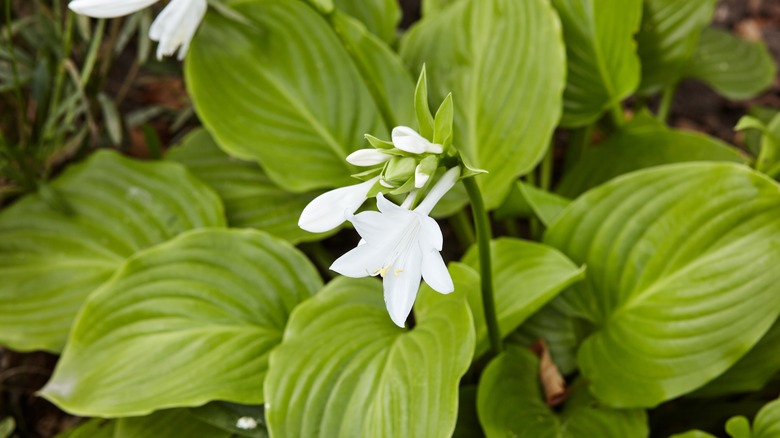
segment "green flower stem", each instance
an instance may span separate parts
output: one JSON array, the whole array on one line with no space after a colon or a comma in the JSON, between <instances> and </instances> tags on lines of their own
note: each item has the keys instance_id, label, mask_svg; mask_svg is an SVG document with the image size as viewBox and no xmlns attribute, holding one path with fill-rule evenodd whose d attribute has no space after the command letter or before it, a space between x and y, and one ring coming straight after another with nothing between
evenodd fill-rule
<instances>
[{"instance_id":1,"label":"green flower stem","mask_svg":"<svg viewBox=\"0 0 780 438\"><path fill-rule=\"evenodd\" d=\"M482 196L474 178L464 178L463 182L470 198L474 220L476 227L476 234L478 245L480 264L481 287L484 312L492 354L497 355L503 350L501 336L499 331L494 298L490 242L492 236L488 214L485 208Z\"/></svg>"},{"instance_id":2,"label":"green flower stem","mask_svg":"<svg viewBox=\"0 0 780 438\"><path fill-rule=\"evenodd\" d=\"M666 123L670 113L671 107L676 89L676 84L672 84L664 88L662 96L657 115L657 118L662 122Z\"/></svg>"}]
</instances>

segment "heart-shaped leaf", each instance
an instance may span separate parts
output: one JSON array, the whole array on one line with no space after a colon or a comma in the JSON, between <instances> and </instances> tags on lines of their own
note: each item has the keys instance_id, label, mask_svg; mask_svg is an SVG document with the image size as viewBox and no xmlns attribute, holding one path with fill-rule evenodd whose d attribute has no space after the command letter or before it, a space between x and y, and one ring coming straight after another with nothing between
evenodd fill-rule
<instances>
[{"instance_id":1,"label":"heart-shaped leaf","mask_svg":"<svg viewBox=\"0 0 780 438\"><path fill-rule=\"evenodd\" d=\"M618 104L635 90L640 81L640 65L633 36L639 29L642 6L642 0L552 0L561 19L566 47L568 72L566 88L564 94L564 113L560 124L569 127L582 126L593 122L608 108Z\"/></svg>"},{"instance_id":2,"label":"heart-shaped leaf","mask_svg":"<svg viewBox=\"0 0 780 438\"><path fill-rule=\"evenodd\" d=\"M579 268L561 253L553 248L542 244L509 238L502 238L491 242L492 269L494 281L494 295L500 332L503 337L515 330L522 322L562 291L572 284L584 278L584 268ZM456 263L449 265L457 290L467 291L469 304L472 310L477 334L476 357L488 350L487 328L485 323L479 276L479 255L476 245L463 257L463 265Z\"/></svg>"},{"instance_id":3,"label":"heart-shaped leaf","mask_svg":"<svg viewBox=\"0 0 780 438\"><path fill-rule=\"evenodd\" d=\"M312 192L296 194L285 191L270 180L266 174L256 163L243 161L228 155L217 146L208 132L202 129L194 132L184 139L181 145L170 149L166 155L167 159L182 163L199 178L213 187L223 200L228 221L231 226L241 228L256 228L294 243L310 240L321 240L324 234L315 234L304 231L297 225L302 209L321 192Z\"/></svg>"},{"instance_id":4,"label":"heart-shaped leaf","mask_svg":"<svg viewBox=\"0 0 780 438\"><path fill-rule=\"evenodd\" d=\"M527 349L511 346L492 361L485 370L480 380L477 398L478 414L487 437L550 438L574 438L589 437L610 438L643 437L649 434L645 412L639 409L627 410L612 409L599 404L588 392L587 387L580 385L574 389L562 412L558 415L545 404L539 382L539 359Z\"/></svg>"},{"instance_id":5,"label":"heart-shaped leaf","mask_svg":"<svg viewBox=\"0 0 780 438\"><path fill-rule=\"evenodd\" d=\"M383 119L391 118L399 123L409 123L414 119L404 120L392 105L403 97L407 98L404 111L413 115L412 100L413 86L407 74L388 74L396 71L403 72L401 63L389 49L376 50L382 43L360 26L358 36L373 42L354 42L354 32L344 33L342 41L326 19L303 2L282 0L236 2L232 7L243 17L243 21L233 21L214 12L208 13L188 54L185 71L188 87L201 120L220 146L230 154L246 159L259 161L271 179L285 189L300 191L351 184L349 175L356 172L345 160L346 155L364 145L363 134L388 135L391 127ZM379 82L378 77L394 77L394 82ZM374 100L380 95L393 98L388 102ZM344 43L357 58L352 59ZM365 52L367 46L375 50L370 53Z\"/></svg>"},{"instance_id":6,"label":"heart-shaped leaf","mask_svg":"<svg viewBox=\"0 0 780 438\"><path fill-rule=\"evenodd\" d=\"M705 28L701 35L696 50L687 65L684 76L704 81L720 94L731 99L748 99L760 93L770 86L774 80L777 69L775 62L763 43L752 42L741 39L726 31L713 28Z\"/></svg>"},{"instance_id":7,"label":"heart-shaped leaf","mask_svg":"<svg viewBox=\"0 0 780 438\"><path fill-rule=\"evenodd\" d=\"M367 29L389 44L396 40L396 27L401 18L401 13L400 6L397 0L334 0L336 7L363 22Z\"/></svg>"},{"instance_id":8,"label":"heart-shaped leaf","mask_svg":"<svg viewBox=\"0 0 780 438\"><path fill-rule=\"evenodd\" d=\"M581 159L570 171L565 174L556 191L565 197L574 198L594 187L620 175L644 168L681 162L696 161L722 161L745 162L744 158L739 151L715 138L697 133L670 129L648 114L643 113L610 137L601 145L588 149Z\"/></svg>"},{"instance_id":9,"label":"heart-shaped leaf","mask_svg":"<svg viewBox=\"0 0 780 438\"><path fill-rule=\"evenodd\" d=\"M74 318L87 296L109 278L125 259L143 249L168 240L186 230L209 226L224 226L223 208L216 194L177 163L148 163L125 158L113 152L103 151L94 154L83 163L73 165L38 194L28 195L0 213L0 312L0 344L22 351L36 350L61 351Z\"/></svg>"},{"instance_id":10,"label":"heart-shaped leaf","mask_svg":"<svg viewBox=\"0 0 780 438\"><path fill-rule=\"evenodd\" d=\"M285 242L253 230L212 230L193 231L141 253L129 260L112 279L90 297L81 312L52 378L42 391L42 395L68 412L85 416L129 416L146 414L158 409L181 406L197 406L211 400L223 400L249 404L263 403L263 379L268 368L268 353L280 342L288 316L294 307L318 290L321 284L318 274L306 257Z\"/></svg>"},{"instance_id":11,"label":"heart-shaped leaf","mask_svg":"<svg viewBox=\"0 0 780 438\"><path fill-rule=\"evenodd\" d=\"M271 435L297 437L445 437L451 435L455 427L458 399L458 382L470 364L474 346L474 335L470 313L463 293L457 291L449 295L439 295L426 286L420 292L415 310L416 326L411 330L401 329L391 322L383 301L381 283L372 278L360 279L339 278L294 311L284 335L284 341L271 355L270 371L266 379L266 417Z\"/></svg>"},{"instance_id":12,"label":"heart-shaped leaf","mask_svg":"<svg viewBox=\"0 0 780 438\"><path fill-rule=\"evenodd\" d=\"M684 163L640 171L612 180L575 200L545 234L545 242L560 249L575 262L588 265L588 277L557 298L568 316L584 318L593 324L592 332L579 349L578 360L583 376L591 382L591 391L601 400L614 406L652 406L700 387L728 369L762 337L780 313L780 270L771 268L780 264L780 189L775 182L746 167L730 163Z\"/></svg>"},{"instance_id":13,"label":"heart-shaped leaf","mask_svg":"<svg viewBox=\"0 0 780 438\"><path fill-rule=\"evenodd\" d=\"M642 24L637 35L638 50L642 67L640 91L645 94L651 94L659 91L664 87L673 85L680 80L697 45L701 31L711 22L717 0L644 0L643 5Z\"/></svg>"},{"instance_id":14,"label":"heart-shaped leaf","mask_svg":"<svg viewBox=\"0 0 780 438\"><path fill-rule=\"evenodd\" d=\"M439 103L452 91L455 108L454 143L473 165L490 172L477 177L488 208L496 208L506 196L514 180L534 168L546 151L554 128L560 117L565 70L565 54L559 21L554 10L547 0L464 0L422 20L410 30L403 41L401 53L414 72L426 65L432 101Z\"/></svg>"}]
</instances>

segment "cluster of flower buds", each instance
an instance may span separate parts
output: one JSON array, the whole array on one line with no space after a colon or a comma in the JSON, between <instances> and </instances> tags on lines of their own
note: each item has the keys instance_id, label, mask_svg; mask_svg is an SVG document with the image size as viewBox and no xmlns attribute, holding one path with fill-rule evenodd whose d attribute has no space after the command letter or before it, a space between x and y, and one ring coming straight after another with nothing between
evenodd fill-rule
<instances>
[{"instance_id":1,"label":"cluster of flower buds","mask_svg":"<svg viewBox=\"0 0 780 438\"><path fill-rule=\"evenodd\" d=\"M336 260L330 268L343 275L351 277L381 276L383 280L385 300L390 317L396 325L403 327L415 300L421 279L438 292L445 294L454 291L454 285L441 255L443 240L441 230L435 220L429 216L433 208L460 178L482 172L466 166L458 151L453 146L453 104L451 94L444 100L434 118L428 109L426 76L424 68L415 92L415 106L420 132L404 125L392 129L391 142L365 135L372 148L358 150L347 157L349 164L372 168L354 176L365 182L326 192L313 200L303 211L299 220L299 227L312 232L324 232L335 228L347 221L351 222L362 239L359 245ZM375 197L379 211L366 211L355 214L367 198ZM398 206L383 195L405 195L404 201Z\"/></svg>"}]
</instances>

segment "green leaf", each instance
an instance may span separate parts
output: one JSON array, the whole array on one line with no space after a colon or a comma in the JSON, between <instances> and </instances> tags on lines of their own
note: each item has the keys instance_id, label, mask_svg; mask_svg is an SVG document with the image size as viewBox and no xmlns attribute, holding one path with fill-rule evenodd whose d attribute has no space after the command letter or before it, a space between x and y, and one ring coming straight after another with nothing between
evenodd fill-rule
<instances>
[{"instance_id":1,"label":"green leaf","mask_svg":"<svg viewBox=\"0 0 780 438\"><path fill-rule=\"evenodd\" d=\"M526 319L567 287L583 279L584 275L584 268L579 268L562 254L555 249L542 244L509 238L500 238L491 242L492 269L494 281L494 296L496 304L498 322L501 335L505 336L516 329ZM472 310L477 334L476 358L485 352L489 348L479 278L479 260L478 249L474 245L463 258L463 264L454 263L450 265L453 278L457 290L467 290L469 304Z\"/></svg>"},{"instance_id":2,"label":"green leaf","mask_svg":"<svg viewBox=\"0 0 780 438\"><path fill-rule=\"evenodd\" d=\"M671 438L718 438L713 435L703 431L697 430L693 430L680 434L676 434L669 437Z\"/></svg>"},{"instance_id":3,"label":"green leaf","mask_svg":"<svg viewBox=\"0 0 780 438\"><path fill-rule=\"evenodd\" d=\"M714 380L691 395L699 397L710 397L727 394L755 392L763 388L780 369L780 357L777 353L780 348L780 320L778 320L752 349L727 371Z\"/></svg>"},{"instance_id":4,"label":"green leaf","mask_svg":"<svg viewBox=\"0 0 780 438\"><path fill-rule=\"evenodd\" d=\"M301 212L309 202L322 192L311 192L299 194L289 193L273 183L257 164L231 157L220 149L206 130L198 129L184 139L180 145L169 150L166 155L167 159L181 163L200 179L212 186L223 200L229 224L233 227L244 228L257 228L293 243L322 239L323 235L309 233L299 228L297 223Z\"/></svg>"},{"instance_id":5,"label":"green leaf","mask_svg":"<svg viewBox=\"0 0 780 438\"><path fill-rule=\"evenodd\" d=\"M177 163L148 163L125 158L113 152L101 151L94 154L85 162L70 166L62 175L46 186L50 196L59 201L47 203L40 194L29 195L0 212L0 291L0 344L19 351L42 350L59 352L63 347L73 319L87 296L109 278L125 259L146 248L168 240L186 230L207 226L224 226L223 208L216 194Z\"/></svg>"},{"instance_id":6,"label":"green leaf","mask_svg":"<svg viewBox=\"0 0 780 438\"><path fill-rule=\"evenodd\" d=\"M369 30L382 40L389 44L394 42L396 38L396 28L401 18L401 11L400 6L397 0L334 0L336 7L363 22L367 29Z\"/></svg>"},{"instance_id":7,"label":"green leaf","mask_svg":"<svg viewBox=\"0 0 780 438\"><path fill-rule=\"evenodd\" d=\"M426 139L432 139L434 134L434 120L429 107L428 96L427 77L425 65L423 64L421 71L415 90L415 97L414 103L417 122L420 129L419 133Z\"/></svg>"},{"instance_id":8,"label":"green leaf","mask_svg":"<svg viewBox=\"0 0 780 438\"><path fill-rule=\"evenodd\" d=\"M780 172L780 131L780 113L777 113L769 122L765 123L761 120L752 116L742 116L734 130L747 130L745 129L757 130L761 132L760 149L756 163L756 169L765 173L772 178L777 177Z\"/></svg>"},{"instance_id":9,"label":"green leaf","mask_svg":"<svg viewBox=\"0 0 780 438\"><path fill-rule=\"evenodd\" d=\"M543 223L545 227L551 224L571 202L571 200L543 190L531 185L518 181L517 185L520 193L537 218Z\"/></svg>"},{"instance_id":10,"label":"green leaf","mask_svg":"<svg viewBox=\"0 0 780 438\"><path fill-rule=\"evenodd\" d=\"M249 404L263 403L263 379L267 371L269 351L280 342L288 316L294 307L314 293L322 285L317 272L305 256L283 241L253 230L211 230L193 231L141 253L129 260L112 279L90 297L81 312L53 376L41 393L64 410L81 416L122 416L143 415L162 408L182 406L198 406L213 399Z\"/></svg>"},{"instance_id":11,"label":"green leaf","mask_svg":"<svg viewBox=\"0 0 780 438\"><path fill-rule=\"evenodd\" d=\"M726 31L714 28L706 28L701 34L697 48L686 67L685 76L703 81L709 85L720 94L730 99L739 100L748 99L757 95L772 85L777 69L775 62L763 43L746 41Z\"/></svg>"},{"instance_id":12,"label":"green leaf","mask_svg":"<svg viewBox=\"0 0 780 438\"><path fill-rule=\"evenodd\" d=\"M331 25L354 62L379 109L381 116L388 125L388 133L393 126L402 125L412 126L415 119L414 102L413 98L414 88L413 79L399 55L377 37L366 30L359 21L343 14L338 13L331 16Z\"/></svg>"},{"instance_id":13,"label":"green leaf","mask_svg":"<svg viewBox=\"0 0 780 438\"><path fill-rule=\"evenodd\" d=\"M455 427L458 399L458 383L471 362L474 340L471 317L462 292L442 296L425 287L420 292L415 310L416 326L411 330L400 329L391 322L383 301L381 283L372 278L352 279L342 277L335 280L310 300L296 308L286 329L283 343L271 355L270 371L266 379L266 416L271 435L285 437L445 437L451 435Z\"/></svg>"},{"instance_id":14,"label":"green leaf","mask_svg":"<svg viewBox=\"0 0 780 438\"><path fill-rule=\"evenodd\" d=\"M478 413L487 437L564 438L598 437L607 438L643 437L649 434L645 412L639 409L627 410L611 409L600 404L587 392L587 387L580 385L575 389L559 415L545 405L539 381L539 362L536 356L527 349L510 346L490 363L481 376L477 399Z\"/></svg>"},{"instance_id":15,"label":"green leaf","mask_svg":"<svg viewBox=\"0 0 780 438\"><path fill-rule=\"evenodd\" d=\"M726 431L731 437L736 438L751 438L752 434L750 424L747 418L743 416L735 416L728 420L725 426Z\"/></svg>"},{"instance_id":16,"label":"green leaf","mask_svg":"<svg viewBox=\"0 0 780 438\"><path fill-rule=\"evenodd\" d=\"M453 107L452 94L448 94L438 109L435 117L433 142L444 146L445 150L452 143L453 127Z\"/></svg>"},{"instance_id":17,"label":"green leaf","mask_svg":"<svg viewBox=\"0 0 780 438\"><path fill-rule=\"evenodd\" d=\"M638 116L599 146L588 149L579 162L563 177L555 191L567 198L575 198L589 189L599 185L623 174L642 169L667 164L692 161L722 161L745 162L745 158L734 148L712 137L697 133L670 129L644 112Z\"/></svg>"},{"instance_id":18,"label":"green leaf","mask_svg":"<svg viewBox=\"0 0 780 438\"><path fill-rule=\"evenodd\" d=\"M592 393L611 406L653 406L698 388L725 371L758 342L780 313L780 271L769 268L780 263L780 221L780 192L776 183L741 165L729 163L686 163L643 170L612 180L577 199L547 231L545 242L559 249L576 263L588 265L588 277L557 298L568 315L586 319L595 327L578 351L578 361L583 377L590 381Z\"/></svg>"},{"instance_id":19,"label":"green leaf","mask_svg":"<svg viewBox=\"0 0 780 438\"><path fill-rule=\"evenodd\" d=\"M696 49L701 31L711 22L717 0L644 0L643 5L642 25L636 37L642 66L640 91L644 94L653 94L668 86L672 86L678 82L683 75L691 57Z\"/></svg>"},{"instance_id":20,"label":"green leaf","mask_svg":"<svg viewBox=\"0 0 780 438\"><path fill-rule=\"evenodd\" d=\"M201 421L208 424L223 430L231 432L235 436L254 438L268 438L268 433L265 426L264 411L263 406L254 406L231 403L219 401L214 401L202 406L194 408L189 408L188 412ZM242 419L245 421L254 421L257 426L253 428L239 427L239 423Z\"/></svg>"},{"instance_id":21,"label":"green leaf","mask_svg":"<svg viewBox=\"0 0 780 438\"><path fill-rule=\"evenodd\" d=\"M355 57L353 59L327 20L302 2L282 0L236 2L232 6L245 20L244 24L210 11L202 24L189 52L185 67L186 82L199 116L218 144L230 154L246 159L259 161L271 179L285 189L302 192L318 188L347 185L354 170L344 159L350 152L362 147L364 134L388 135L390 127L381 120L385 105L377 104L373 95L382 93L391 99L389 105L406 98L407 113L413 114L411 104L411 80L394 72L403 71L401 62L385 47L361 26L355 29L350 18L337 14L332 18ZM375 78L394 78L393 82L376 82ZM394 118L403 122L401 115Z\"/></svg>"},{"instance_id":22,"label":"green leaf","mask_svg":"<svg viewBox=\"0 0 780 438\"><path fill-rule=\"evenodd\" d=\"M88 420L69 430L57 435L56 438L114 438L115 436L116 425L117 421L113 420L97 418L93 418Z\"/></svg>"},{"instance_id":23,"label":"green leaf","mask_svg":"<svg viewBox=\"0 0 780 438\"><path fill-rule=\"evenodd\" d=\"M187 437L210 438L230 438L234 436L229 432L199 421L185 409L170 409L156 412L150 415L140 417L122 418L116 421L116 431L113 438L172 438Z\"/></svg>"},{"instance_id":24,"label":"green leaf","mask_svg":"<svg viewBox=\"0 0 780 438\"><path fill-rule=\"evenodd\" d=\"M462 0L422 0L422 15L427 18L428 17L438 13L455 3Z\"/></svg>"},{"instance_id":25,"label":"green leaf","mask_svg":"<svg viewBox=\"0 0 780 438\"><path fill-rule=\"evenodd\" d=\"M559 21L554 10L547 0L464 0L422 20L409 31L402 43L401 54L413 71L418 71L424 63L427 67L429 91L432 102L440 102L452 91L455 106L454 145L474 167L485 169L490 173L476 176L488 207L493 209L499 206L516 178L532 170L545 154L554 128L560 117L565 70L565 54Z\"/></svg>"},{"instance_id":26,"label":"green leaf","mask_svg":"<svg viewBox=\"0 0 780 438\"><path fill-rule=\"evenodd\" d=\"M13 417L7 417L0 420L0 438L9 438L14 431L16 426L15 421Z\"/></svg>"},{"instance_id":27,"label":"green leaf","mask_svg":"<svg viewBox=\"0 0 780 438\"><path fill-rule=\"evenodd\" d=\"M320 12L324 14L328 14L332 12L335 6L334 4L334 0L305 0L312 5Z\"/></svg>"},{"instance_id":28,"label":"green leaf","mask_svg":"<svg viewBox=\"0 0 780 438\"><path fill-rule=\"evenodd\" d=\"M552 0L561 19L566 47L568 72L566 88L564 94L564 112L561 122L561 126L572 127L583 126L594 122L608 108L618 104L636 90L640 79L640 65L633 36L639 29L642 7L642 0Z\"/></svg>"},{"instance_id":29,"label":"green leaf","mask_svg":"<svg viewBox=\"0 0 780 438\"><path fill-rule=\"evenodd\" d=\"M780 400L776 400L769 403L762 408L755 417L753 425L753 438L771 438L780 436Z\"/></svg>"},{"instance_id":30,"label":"green leaf","mask_svg":"<svg viewBox=\"0 0 780 438\"><path fill-rule=\"evenodd\" d=\"M776 115L780 113L777 109L760 106L751 106L748 112L749 115L755 118L764 124L769 124ZM760 131L750 130L745 133L745 143L748 149L754 156L758 156L761 148L760 145L762 134Z\"/></svg>"}]
</instances>

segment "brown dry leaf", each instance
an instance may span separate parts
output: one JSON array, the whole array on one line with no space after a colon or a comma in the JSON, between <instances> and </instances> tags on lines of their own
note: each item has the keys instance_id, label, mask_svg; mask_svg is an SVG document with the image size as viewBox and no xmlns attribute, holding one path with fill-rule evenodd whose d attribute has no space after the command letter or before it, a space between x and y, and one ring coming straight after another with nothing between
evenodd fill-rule
<instances>
[{"instance_id":1,"label":"brown dry leaf","mask_svg":"<svg viewBox=\"0 0 780 438\"><path fill-rule=\"evenodd\" d=\"M539 377L544 391L546 403L550 408L558 405L565 401L568 396L568 392L566 387L566 383L558 368L553 361L549 352L549 349L543 339L539 339L531 346L531 350L539 357L540 361Z\"/></svg>"},{"instance_id":2,"label":"brown dry leaf","mask_svg":"<svg viewBox=\"0 0 780 438\"><path fill-rule=\"evenodd\" d=\"M747 19L739 22L735 25L735 33L740 37L746 40L754 42L759 42L763 41L762 35L762 31L761 26L757 20L753 19Z\"/></svg>"}]
</instances>

